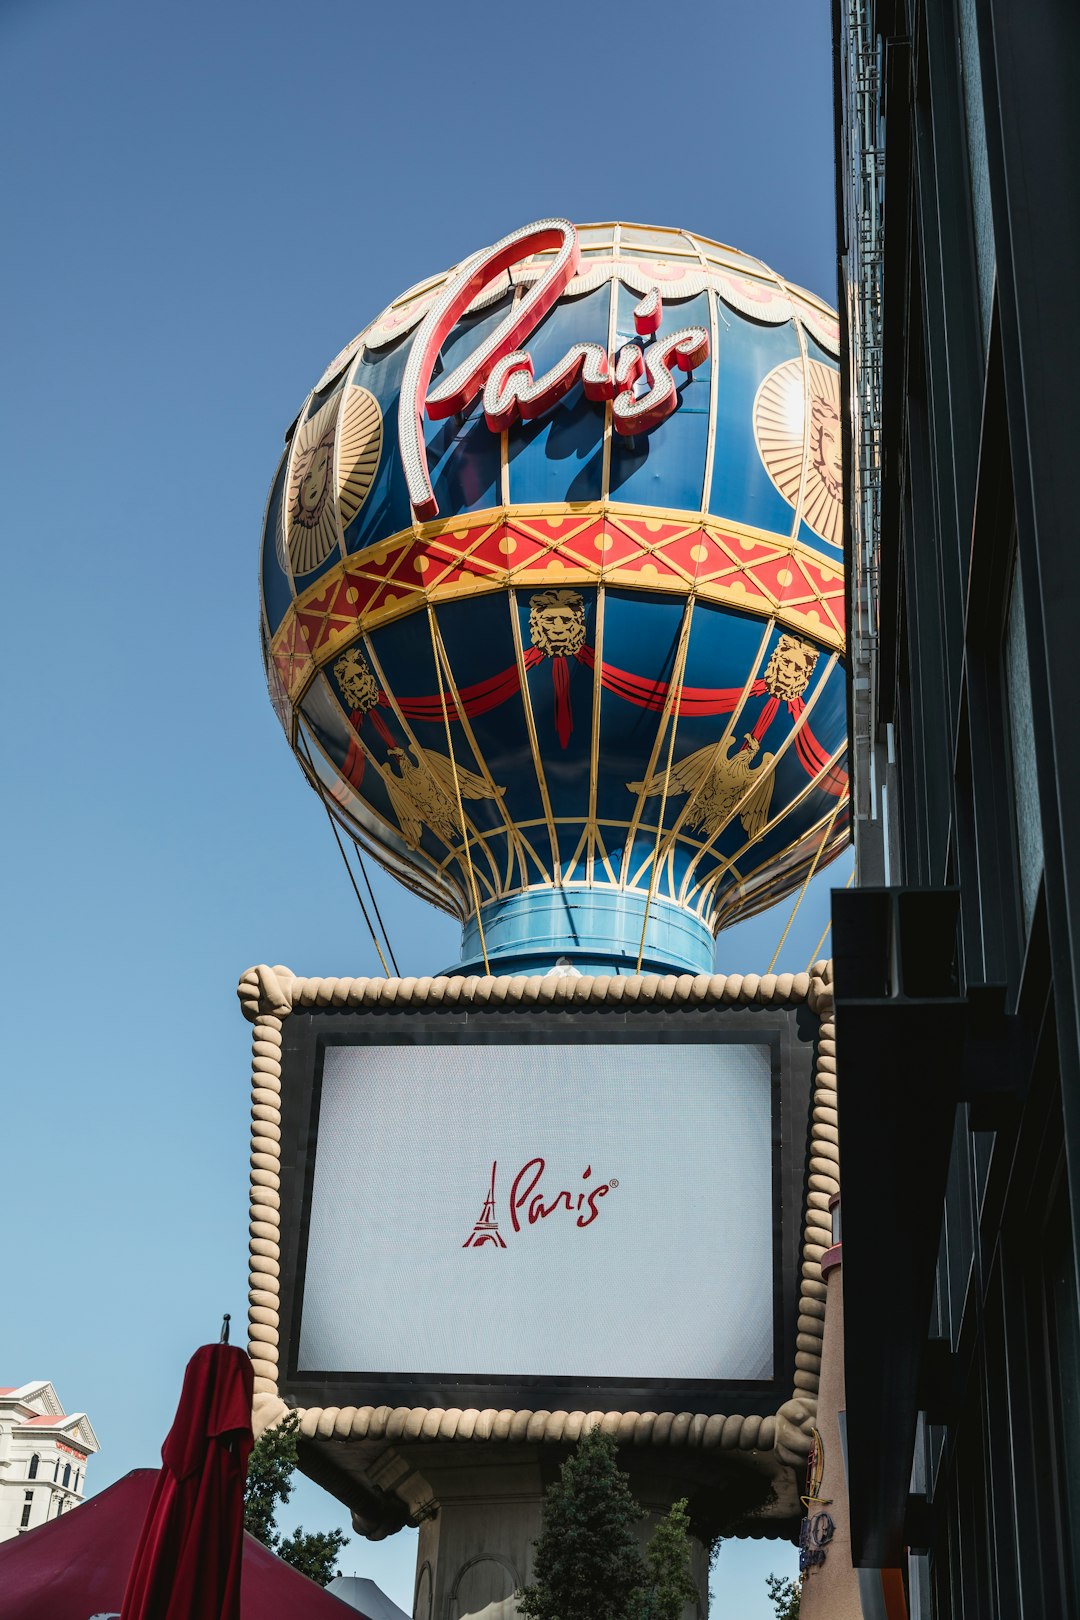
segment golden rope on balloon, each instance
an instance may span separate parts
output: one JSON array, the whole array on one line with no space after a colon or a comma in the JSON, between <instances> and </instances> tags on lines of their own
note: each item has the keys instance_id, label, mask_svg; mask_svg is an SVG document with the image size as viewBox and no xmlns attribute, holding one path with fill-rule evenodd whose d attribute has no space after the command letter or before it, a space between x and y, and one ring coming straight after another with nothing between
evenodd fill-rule
<instances>
[{"instance_id":1,"label":"golden rope on balloon","mask_svg":"<svg viewBox=\"0 0 1080 1620\"><path fill-rule=\"evenodd\" d=\"M790 916L766 971L771 974L787 937L828 840L837 816L845 801L842 797L838 797L822 838L814 855Z\"/></svg>"},{"instance_id":2,"label":"golden rope on balloon","mask_svg":"<svg viewBox=\"0 0 1080 1620\"><path fill-rule=\"evenodd\" d=\"M682 828L698 801L708 779L728 744L740 719L752 686L756 679L776 623L775 618L769 618L756 655L749 669L741 695L710 757L707 772L703 771L700 781L688 796L686 803L669 830L659 857L659 865L663 866ZM745 790L725 824L727 826L757 785L756 781Z\"/></svg>"},{"instance_id":3,"label":"golden rope on balloon","mask_svg":"<svg viewBox=\"0 0 1080 1620\"><path fill-rule=\"evenodd\" d=\"M477 922L482 955L486 974L490 976L490 967L481 915L478 889L471 854L468 829L466 823L447 706L433 606L428 602L427 611L432 647L448 750L463 841L463 846Z\"/></svg>"},{"instance_id":4,"label":"golden rope on balloon","mask_svg":"<svg viewBox=\"0 0 1080 1620\"><path fill-rule=\"evenodd\" d=\"M543 809L543 823L548 836L551 858L551 882L556 889L562 886L562 878L557 830L543 766L542 756L530 694L522 641L517 592L512 584L507 590L507 600L522 711L528 740L532 766Z\"/></svg>"},{"instance_id":5,"label":"golden rope on balloon","mask_svg":"<svg viewBox=\"0 0 1080 1620\"><path fill-rule=\"evenodd\" d=\"M752 837L727 863L692 891L700 895L695 906L689 901L683 903L704 919L709 899L727 873L733 872L739 889L745 898L749 885L776 866L777 857L775 853L750 870L740 872L737 862L760 841ZM794 868L790 868L755 886L755 908L747 914L753 916L788 898L793 891L793 885L785 879ZM766 833L801 806L821 785L847 748L846 740L803 790L764 828ZM807 833L793 842L781 854L801 857L813 843L824 822L823 816ZM718 907L722 916L725 908Z\"/></svg>"},{"instance_id":6,"label":"golden rope on balloon","mask_svg":"<svg viewBox=\"0 0 1080 1620\"><path fill-rule=\"evenodd\" d=\"M673 760L674 746L689 643L689 634L695 598L692 594L687 601L669 692L670 700L668 711L671 726L650 879L635 972L641 974L649 915L658 877L659 865L659 853Z\"/></svg>"},{"instance_id":7,"label":"golden rope on balloon","mask_svg":"<svg viewBox=\"0 0 1080 1620\"><path fill-rule=\"evenodd\" d=\"M823 946L831 928L831 916L812 954L806 972L810 972L814 964L818 959ZM854 866L844 887L846 889L851 887L855 876Z\"/></svg>"},{"instance_id":8,"label":"golden rope on balloon","mask_svg":"<svg viewBox=\"0 0 1080 1620\"><path fill-rule=\"evenodd\" d=\"M760 842L827 777L832 768L846 751L846 740L829 759L827 763L807 784L800 794L774 815L733 854L722 869L695 886L692 881L697 868L704 857L713 851L726 830L734 821L758 784L752 781L722 824L699 849L690 862L682 880L680 904L689 904L688 896L699 888L706 891L711 887L715 888L726 872L735 868L735 863ZM780 744L769 765L760 765L756 773L760 781L765 773L774 777L781 760L808 722L812 710L825 688L830 674L837 661L837 654L832 654L825 670L790 730Z\"/></svg>"},{"instance_id":9,"label":"golden rope on balloon","mask_svg":"<svg viewBox=\"0 0 1080 1620\"><path fill-rule=\"evenodd\" d=\"M349 864L337 827L336 818L330 808L322 781L314 764L307 738L302 728L298 724L297 737L301 744L309 766L309 779L314 785L326 812L341 856L383 969L384 974L387 978L391 976L373 925ZM393 956L388 936L386 936L387 946Z\"/></svg>"}]
</instances>

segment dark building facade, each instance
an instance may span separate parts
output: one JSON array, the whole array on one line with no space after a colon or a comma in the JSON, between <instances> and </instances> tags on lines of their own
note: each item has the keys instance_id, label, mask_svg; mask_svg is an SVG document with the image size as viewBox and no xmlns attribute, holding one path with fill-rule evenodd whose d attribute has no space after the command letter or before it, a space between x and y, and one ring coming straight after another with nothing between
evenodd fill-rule
<instances>
[{"instance_id":1,"label":"dark building facade","mask_svg":"<svg viewBox=\"0 0 1080 1620\"><path fill-rule=\"evenodd\" d=\"M858 887L835 898L834 930L843 1211L848 1464L855 1563L906 1569L911 1615L990 1620L1080 1615L1080 1320L1076 1270L1080 1205L1080 731L1074 698L1080 641L1080 539L1075 530L1080 326L1068 303L1080 269L1080 7L1075 0L838 0L835 13L837 144L845 403L852 429L846 495L851 640L850 711Z\"/></svg>"}]
</instances>

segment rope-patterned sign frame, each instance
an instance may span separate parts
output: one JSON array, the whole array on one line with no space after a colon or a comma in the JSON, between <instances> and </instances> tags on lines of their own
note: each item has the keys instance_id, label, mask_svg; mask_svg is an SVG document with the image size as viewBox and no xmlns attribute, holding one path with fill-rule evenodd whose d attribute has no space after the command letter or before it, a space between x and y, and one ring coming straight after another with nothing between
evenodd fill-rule
<instances>
[{"instance_id":1,"label":"rope-patterned sign frame","mask_svg":"<svg viewBox=\"0 0 1080 1620\"><path fill-rule=\"evenodd\" d=\"M817 962L808 974L590 977L299 978L284 967L257 966L244 974L237 989L243 1012L253 1026L249 1273L249 1350L254 1368L254 1427L257 1436L280 1421L289 1409L278 1388L281 1341L281 1106L283 1025L293 1012L341 1009L447 1010L650 1007L658 1009L807 1006L819 1021L812 1081L800 1262L796 1347L790 1394L773 1414L758 1415L681 1412L442 1408L418 1406L332 1406L298 1409L299 1433L310 1440L382 1442L541 1442L566 1445L597 1426L627 1446L741 1451L776 1469L802 1470L810 1450L817 1411L826 1293L819 1262L831 1243L830 1198L839 1191L835 1035L831 963Z\"/></svg>"}]
</instances>

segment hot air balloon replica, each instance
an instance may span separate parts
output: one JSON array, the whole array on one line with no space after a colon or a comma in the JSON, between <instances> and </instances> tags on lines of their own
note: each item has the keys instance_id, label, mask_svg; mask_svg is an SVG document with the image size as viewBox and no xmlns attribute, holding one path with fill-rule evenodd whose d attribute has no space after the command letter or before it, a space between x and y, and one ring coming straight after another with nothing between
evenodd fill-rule
<instances>
[{"instance_id":1,"label":"hot air balloon replica","mask_svg":"<svg viewBox=\"0 0 1080 1620\"><path fill-rule=\"evenodd\" d=\"M716 932L790 894L848 842L838 327L829 307L743 253L680 229L542 220L405 292L330 362L291 427L267 503L261 561L261 634L271 698L302 768L349 836L412 890L462 921L461 973L543 973L562 957L585 973L711 972Z\"/></svg>"},{"instance_id":2,"label":"hot air balloon replica","mask_svg":"<svg viewBox=\"0 0 1080 1620\"><path fill-rule=\"evenodd\" d=\"M615 1438L639 1499L655 1514L688 1499L700 1610L707 1604L708 1546L717 1534L797 1535L814 1451L836 1172L836 1098L829 973L713 975L716 932L794 892L848 841L839 330L829 307L743 253L681 230L548 219L525 226L397 298L326 367L289 432L267 503L261 562L262 642L271 698L302 769L340 828L408 887L462 922L461 958L432 977L306 979L262 964L242 977L239 998L253 1025L250 1320L257 1431L298 1410L300 1466L350 1507L356 1528L372 1538L419 1526L414 1614L424 1620L511 1620L532 1566L545 1483L593 1427ZM830 1534L822 1504L807 1557L820 1563Z\"/></svg>"}]
</instances>

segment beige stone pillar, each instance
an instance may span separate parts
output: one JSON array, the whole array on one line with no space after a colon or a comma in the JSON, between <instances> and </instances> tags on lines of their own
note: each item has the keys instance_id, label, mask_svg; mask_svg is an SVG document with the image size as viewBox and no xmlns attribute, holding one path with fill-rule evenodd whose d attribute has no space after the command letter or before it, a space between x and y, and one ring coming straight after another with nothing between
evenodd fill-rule
<instances>
[{"instance_id":1,"label":"beige stone pillar","mask_svg":"<svg viewBox=\"0 0 1080 1620\"><path fill-rule=\"evenodd\" d=\"M809 1503L810 1543L824 1553L824 1561L808 1572L803 1583L800 1620L863 1620L858 1575L852 1564L847 1489L837 1414L845 1409L842 1260L840 1241L823 1253L820 1264L827 1287L817 1422L824 1454L817 1502ZM820 1514L828 1515L832 1522L832 1536L822 1541L828 1530L828 1521L816 1518Z\"/></svg>"},{"instance_id":2,"label":"beige stone pillar","mask_svg":"<svg viewBox=\"0 0 1080 1620\"><path fill-rule=\"evenodd\" d=\"M432 1444L389 1448L369 1475L376 1484L406 1496L420 1522L413 1620L517 1620L516 1590L533 1580L533 1544L541 1532L544 1490L556 1478L561 1458L538 1446L506 1445L494 1457L483 1447L472 1455L459 1446ZM619 1465L631 1467L631 1488L648 1515L636 1529L642 1548L673 1501L686 1493L687 1485L669 1459L619 1454ZM703 1544L691 1537L692 1577L698 1589L697 1601L684 1606L683 1620L708 1620L708 1557Z\"/></svg>"}]
</instances>

